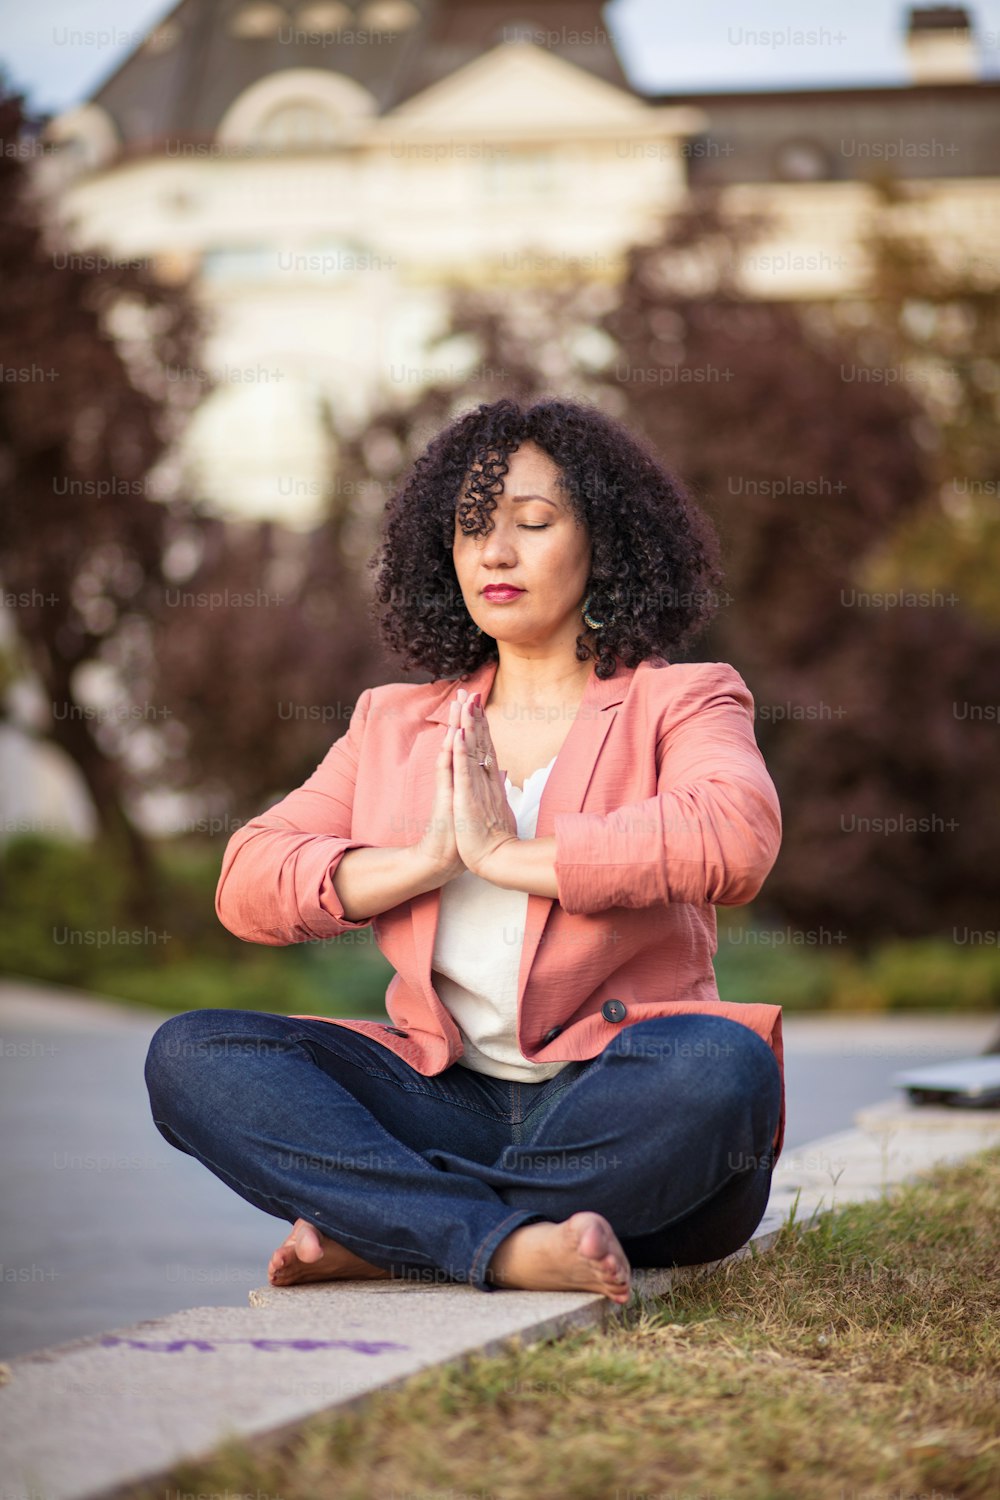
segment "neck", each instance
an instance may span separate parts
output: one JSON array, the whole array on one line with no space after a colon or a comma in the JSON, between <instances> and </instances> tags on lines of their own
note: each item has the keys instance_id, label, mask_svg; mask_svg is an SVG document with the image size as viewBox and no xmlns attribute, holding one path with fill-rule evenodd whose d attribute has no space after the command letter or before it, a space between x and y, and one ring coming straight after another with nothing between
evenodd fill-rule
<instances>
[{"instance_id":1,"label":"neck","mask_svg":"<svg viewBox=\"0 0 1000 1500\"><path fill-rule=\"evenodd\" d=\"M508 703L529 704L579 700L586 688L595 664L593 659L584 663L574 660L568 662L563 658L554 660L511 657L501 646L499 662L489 698L490 703Z\"/></svg>"}]
</instances>

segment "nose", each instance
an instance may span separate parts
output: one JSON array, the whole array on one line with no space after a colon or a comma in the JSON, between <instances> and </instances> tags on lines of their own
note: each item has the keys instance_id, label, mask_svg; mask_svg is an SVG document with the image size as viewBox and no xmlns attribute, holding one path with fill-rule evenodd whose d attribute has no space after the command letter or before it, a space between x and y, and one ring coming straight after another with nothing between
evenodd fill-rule
<instances>
[{"instance_id":1,"label":"nose","mask_svg":"<svg viewBox=\"0 0 1000 1500\"><path fill-rule=\"evenodd\" d=\"M495 566L499 564L510 564L516 561L515 535L508 524L494 516L494 526L486 537L481 539L481 561L488 566Z\"/></svg>"}]
</instances>

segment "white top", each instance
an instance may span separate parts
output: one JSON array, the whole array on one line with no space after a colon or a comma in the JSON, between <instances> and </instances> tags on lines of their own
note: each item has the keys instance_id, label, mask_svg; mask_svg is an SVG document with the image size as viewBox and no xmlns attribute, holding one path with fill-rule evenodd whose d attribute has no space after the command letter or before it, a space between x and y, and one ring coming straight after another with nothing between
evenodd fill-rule
<instances>
[{"instance_id":1,"label":"white top","mask_svg":"<svg viewBox=\"0 0 1000 1500\"><path fill-rule=\"evenodd\" d=\"M518 980L528 899L528 893L499 887L467 870L441 888L440 914L432 956L432 984L459 1028L465 1051L459 1063L474 1071L523 1082L542 1082L558 1073L568 1062L532 1063L519 1050L516 1038ZM518 789L505 777L506 798L516 817L519 838L534 838L542 792L556 757L546 765L532 773Z\"/></svg>"}]
</instances>

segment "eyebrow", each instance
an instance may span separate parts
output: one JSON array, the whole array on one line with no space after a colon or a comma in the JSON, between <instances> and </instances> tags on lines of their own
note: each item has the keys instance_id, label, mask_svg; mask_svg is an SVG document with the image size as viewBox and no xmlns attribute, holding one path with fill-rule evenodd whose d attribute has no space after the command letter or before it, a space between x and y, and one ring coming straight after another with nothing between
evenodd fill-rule
<instances>
[{"instance_id":1,"label":"eyebrow","mask_svg":"<svg viewBox=\"0 0 1000 1500\"><path fill-rule=\"evenodd\" d=\"M549 504L558 509L556 502L545 496L532 494L526 495L517 495L510 497L511 503L515 504L533 500L539 500Z\"/></svg>"}]
</instances>

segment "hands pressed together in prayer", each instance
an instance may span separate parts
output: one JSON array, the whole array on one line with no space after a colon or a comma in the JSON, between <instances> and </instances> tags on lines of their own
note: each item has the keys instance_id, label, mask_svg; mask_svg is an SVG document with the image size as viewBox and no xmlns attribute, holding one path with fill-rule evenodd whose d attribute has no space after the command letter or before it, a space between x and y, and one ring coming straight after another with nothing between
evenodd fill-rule
<instances>
[{"instance_id":1,"label":"hands pressed together in prayer","mask_svg":"<svg viewBox=\"0 0 1000 1500\"><path fill-rule=\"evenodd\" d=\"M418 847L447 881L467 869L488 880L491 861L499 848L518 839L516 819L506 797L504 782L490 734L488 721L477 694L470 698L465 689L459 688L449 707L449 723L436 762L435 795L431 818Z\"/></svg>"}]
</instances>

